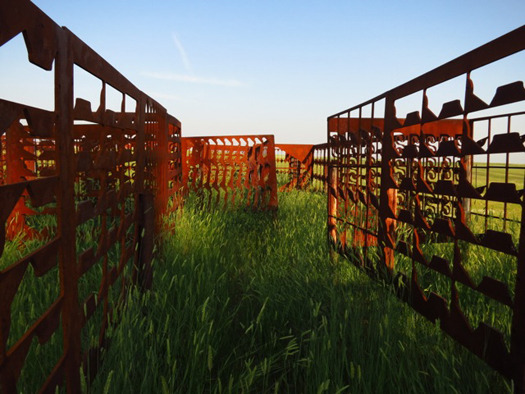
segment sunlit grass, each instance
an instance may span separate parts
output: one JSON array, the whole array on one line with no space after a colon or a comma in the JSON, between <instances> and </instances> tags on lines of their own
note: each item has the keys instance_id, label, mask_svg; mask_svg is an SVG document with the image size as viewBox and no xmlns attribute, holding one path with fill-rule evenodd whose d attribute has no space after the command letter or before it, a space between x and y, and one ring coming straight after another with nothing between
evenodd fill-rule
<instances>
[{"instance_id":1,"label":"sunlit grass","mask_svg":"<svg viewBox=\"0 0 525 394\"><path fill-rule=\"evenodd\" d=\"M508 167L513 167L506 170L504 163L491 163L489 170L489 182L505 182L507 177L507 182L516 184L518 190L524 187L524 178L525 164L518 164L510 163ZM472 170L472 182L475 187L484 186L486 182L487 169L482 167L486 167L486 163L474 163Z\"/></svg>"},{"instance_id":2,"label":"sunlit grass","mask_svg":"<svg viewBox=\"0 0 525 394\"><path fill-rule=\"evenodd\" d=\"M311 193L292 192L280 194L280 207L277 215L241 210L198 210L190 200L178 220L174 234L166 237L155 267L154 290L145 294L131 293L120 324L111 331L112 344L104 359L101 371L89 391L128 392L381 392L510 392L507 382L392 295L388 287L379 285L341 258L331 260L326 241L326 196Z\"/></svg>"}]
</instances>

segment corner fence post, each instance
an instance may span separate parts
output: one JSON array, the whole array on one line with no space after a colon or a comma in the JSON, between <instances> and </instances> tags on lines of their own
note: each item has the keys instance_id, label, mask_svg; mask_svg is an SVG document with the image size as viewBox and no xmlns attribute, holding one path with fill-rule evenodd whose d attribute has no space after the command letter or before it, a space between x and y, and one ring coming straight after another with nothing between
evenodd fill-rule
<instances>
[{"instance_id":1,"label":"corner fence post","mask_svg":"<svg viewBox=\"0 0 525 394\"><path fill-rule=\"evenodd\" d=\"M63 338L63 351L66 387L68 393L79 392L80 386L81 342L80 338L82 314L80 308L78 298L78 274L76 250L76 216L74 194L75 170L75 158L72 132L73 128L73 61L71 48L70 33L65 29L60 29L57 34L58 46L55 68L55 106L57 115L56 130L57 171L59 180L57 195L58 234L60 235L59 260L59 268L61 295L63 299L62 316Z\"/></svg>"}]
</instances>

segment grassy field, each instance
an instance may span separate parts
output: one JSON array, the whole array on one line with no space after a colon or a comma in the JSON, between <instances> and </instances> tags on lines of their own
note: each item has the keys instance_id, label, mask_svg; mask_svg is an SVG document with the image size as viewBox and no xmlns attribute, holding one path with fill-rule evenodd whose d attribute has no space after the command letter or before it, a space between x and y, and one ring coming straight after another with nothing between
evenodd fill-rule
<instances>
[{"instance_id":1,"label":"grassy field","mask_svg":"<svg viewBox=\"0 0 525 394\"><path fill-rule=\"evenodd\" d=\"M169 219L176 223L174 234L165 235L155 263L154 290L145 294L131 292L120 324L109 331L111 346L104 354L102 369L90 388L84 380L85 392L330 392L495 392L511 392L510 384L392 295L389 287L372 281L342 258L331 259L326 240L326 195L295 191L279 194L279 211L272 214L233 209L201 210L195 200L189 199L180 215ZM30 266L13 304L9 347L47 308L59 293L58 269L53 269L42 278L35 278ZM62 332L60 328L45 347L33 341L18 387L19 392L35 392L60 357ZM500 330L508 341L510 334L510 309L494 303L464 286L459 286L461 304L474 327L482 320ZM476 284L486 274L509 284L512 294L516 260L479 246L471 246L466 266ZM418 278L425 291L435 291L446 296L450 285L446 278L422 267ZM0 264L4 268L38 246L38 241L26 242L21 250L17 240L7 243ZM99 287L103 268L97 264L83 280L80 291L82 299ZM102 312L101 307L83 332L84 349L96 342ZM96 243L96 228L79 228L79 253ZM453 249L447 244L422 246L426 257L437 255L452 260ZM399 270L410 273L412 261L398 254L396 265ZM507 231L517 238L519 224L510 223ZM491 170L491 182L503 182L500 172ZM488 206L494 215L501 215L502 203ZM502 220L492 219L489 228L499 228ZM516 181L519 190L523 185L511 171L509 181ZM286 182L286 176L280 174L279 183Z\"/></svg>"},{"instance_id":2,"label":"grassy field","mask_svg":"<svg viewBox=\"0 0 525 394\"><path fill-rule=\"evenodd\" d=\"M85 389L91 392L179 392L183 393L214 392L282 392L315 393L356 392L363 393L396 392L418 393L425 392L510 392L509 383L391 295L388 287L377 284L343 260L330 260L325 236L326 200L324 195L300 192L280 194L280 206L277 215L239 211L199 211L190 200L177 222L175 235L166 236L155 264L154 290L145 294L131 293L120 324L109 332L112 342L93 386Z\"/></svg>"},{"instance_id":3,"label":"grassy field","mask_svg":"<svg viewBox=\"0 0 525 394\"><path fill-rule=\"evenodd\" d=\"M523 175L524 175L525 164L511 164L509 165L514 168L508 169L508 182L516 184L518 190L525 187ZM486 185L486 167L486 163L475 163L473 167L472 176L472 182L475 187ZM505 182L506 171L505 170L505 163L492 163L489 173L489 182Z\"/></svg>"},{"instance_id":4,"label":"grassy field","mask_svg":"<svg viewBox=\"0 0 525 394\"><path fill-rule=\"evenodd\" d=\"M482 214L486 212L492 216L503 217L505 208L507 212L507 218L514 220L521 221L521 209L519 204L509 203L505 204L501 202L488 202L481 200L472 199L471 202L471 209L473 213ZM514 183L517 190L525 188L524 172L525 168L525 164L511 164L512 168L505 172L504 164L492 163L490 169L488 183L497 182L505 182L507 176L508 183ZM486 163L476 163L473 168L472 175L472 182L474 187L478 187L487 185L487 171L486 167ZM503 222L495 220L493 226L495 229L503 227Z\"/></svg>"}]
</instances>

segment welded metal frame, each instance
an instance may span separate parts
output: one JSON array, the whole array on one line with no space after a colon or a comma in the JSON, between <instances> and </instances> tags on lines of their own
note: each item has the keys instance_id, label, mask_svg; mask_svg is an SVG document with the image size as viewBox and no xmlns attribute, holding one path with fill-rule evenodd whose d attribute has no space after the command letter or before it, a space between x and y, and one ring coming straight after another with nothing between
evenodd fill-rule
<instances>
[{"instance_id":1,"label":"welded metal frame","mask_svg":"<svg viewBox=\"0 0 525 394\"><path fill-rule=\"evenodd\" d=\"M37 221L46 216L55 222L40 237L41 245L0 271L0 392L14 392L32 342L35 338L43 345L56 335L60 324L62 328L62 355L42 383L41 392L54 392L57 386L65 385L68 392L80 392L80 368L91 380L96 372L101 353L107 345L106 329L126 298L126 293L133 284L147 290L152 284L152 261L155 233L168 206L168 200L175 198L181 187L180 122L168 114L163 107L134 86L111 65L65 27L60 27L28 0L8 0L0 2L0 47L19 34L23 34L30 62L45 70L54 72L55 111L48 111L0 99L0 132L2 136L2 178L0 188L0 244L2 252L6 241L6 227L15 233L28 227L29 209L38 211L33 221ZM36 278L58 271L60 294L42 315L37 318L21 337L8 343L11 325L11 306L30 265ZM100 106L93 111L90 102L81 98L74 99L74 67L84 69L101 83ZM95 324L94 314L101 316L98 343L90 349L82 346L82 332L88 324ZM102 271L99 287L90 290L86 299L79 289L82 277L89 274L97 265ZM120 112L106 109L106 88L110 85L123 96ZM82 248L82 240L88 235L96 239L96 246ZM21 227L12 227L13 211L18 211ZM136 103L132 111L126 112L126 103Z\"/></svg>"},{"instance_id":2,"label":"welded metal frame","mask_svg":"<svg viewBox=\"0 0 525 394\"><path fill-rule=\"evenodd\" d=\"M525 177L525 168L513 166L509 154L524 154L523 136L512 129L512 118L523 115L523 111L484 116L483 111L525 101L525 90L521 81L499 86L491 102L485 103L475 95L472 71L525 49L525 25L460 57L366 102L328 117L327 139L330 146L330 174L327 200L329 241L337 250L371 275L393 281L397 285L398 295L429 320L439 322L441 329L506 377L513 380L516 392L525 392L525 215L523 186L509 181L509 170L520 171ZM510 334L506 338L503 332L482 321L474 328L460 304L463 295L468 292L494 302L512 315ZM516 273L510 282L486 274L478 279L468 263L473 254L496 251L506 259L513 260L510 269ZM464 96L444 104L438 116L429 109L428 89L457 77L465 78ZM486 156L488 164L492 154L505 154L505 182L490 182L490 168L486 170L486 182L480 186L473 184L472 171L479 167L472 162L479 156ZM420 107L402 119L396 117L396 101L417 93L421 95ZM495 202L504 204L504 215L500 217L501 229L488 226L487 205ZM448 291L442 293L426 290L422 282L427 278L442 278L448 285ZM471 207L477 200L485 202L484 225L478 226L474 223ZM521 212L514 224L518 226L519 235L510 233L507 207L511 203ZM506 130L497 132L491 129L490 122L497 117L507 118ZM476 137L476 123L488 121L488 137L480 139ZM442 245L443 256L434 254L436 242ZM409 261L408 273L398 267L401 261ZM377 106L385 109L379 113L373 109Z\"/></svg>"},{"instance_id":3,"label":"welded metal frame","mask_svg":"<svg viewBox=\"0 0 525 394\"><path fill-rule=\"evenodd\" d=\"M300 144L276 144L276 170L277 174L281 174L288 175L288 182L280 187L278 191L287 191L295 189L326 192L326 188L328 181L329 147L328 143L314 145Z\"/></svg>"},{"instance_id":4,"label":"welded metal frame","mask_svg":"<svg viewBox=\"0 0 525 394\"><path fill-rule=\"evenodd\" d=\"M309 184L311 180L313 169L313 153L314 145L302 144L276 144L276 170L277 174L287 175L288 181L278 189L281 191L285 191L295 189L305 189Z\"/></svg>"}]
</instances>

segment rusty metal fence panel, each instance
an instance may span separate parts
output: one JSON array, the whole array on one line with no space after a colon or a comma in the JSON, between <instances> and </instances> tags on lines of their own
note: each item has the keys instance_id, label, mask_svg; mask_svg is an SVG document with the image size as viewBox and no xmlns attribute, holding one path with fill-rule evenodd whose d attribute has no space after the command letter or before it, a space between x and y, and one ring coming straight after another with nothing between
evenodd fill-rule
<instances>
[{"instance_id":1,"label":"rusty metal fence panel","mask_svg":"<svg viewBox=\"0 0 525 394\"><path fill-rule=\"evenodd\" d=\"M312 166L310 188L311 191L315 191L326 192L328 184L328 174L330 162L330 147L329 143L320 144L314 145L312 155Z\"/></svg>"},{"instance_id":2,"label":"rusty metal fence panel","mask_svg":"<svg viewBox=\"0 0 525 394\"><path fill-rule=\"evenodd\" d=\"M68 392L78 392L80 388L80 367L90 379L94 376L101 351L107 344L105 332L131 285L138 284L144 288L151 286L154 227L158 227L171 199L177 199L181 186L180 122L167 114L165 109L134 86L108 63L66 28L61 28L28 0L0 2L0 47L19 34L23 34L31 63L45 70L54 71L55 111L48 111L0 99L1 168L0 185L1 214L0 233L1 266L0 271L0 392L16 392L20 374L28 373L26 360L38 339L44 355L31 373L42 370L41 391L54 392L56 387L65 384ZM74 71L78 66L100 82L100 104L93 110L90 101L74 95ZM49 289L50 295L43 294L35 305L36 312L24 318L27 324L13 324L12 317L21 315L29 300L21 298L29 286L28 281L37 287ZM13 261L5 249L14 246L7 238L15 238L22 232L35 238L17 251L24 256ZM122 98L120 111L111 111L106 106L106 90L111 86ZM89 329L100 334L96 345L85 343ZM89 281L98 283L95 288L87 288ZM53 343L54 351L50 352L49 343ZM53 358L58 347L59 355Z\"/></svg>"},{"instance_id":3,"label":"rusty metal fence panel","mask_svg":"<svg viewBox=\"0 0 525 394\"><path fill-rule=\"evenodd\" d=\"M326 187L328 180L329 150L329 143L315 145L297 144L276 144L276 173L286 176L287 182L279 188L280 192L294 189L299 189L313 191L326 191Z\"/></svg>"},{"instance_id":4,"label":"rusty metal fence panel","mask_svg":"<svg viewBox=\"0 0 525 394\"><path fill-rule=\"evenodd\" d=\"M429 320L439 322L441 329L506 377L514 380L517 393L525 391L525 212L524 205L525 153L523 128L525 123L525 91L522 80L501 85L494 92L491 100L484 101L475 94L474 83L482 85L484 81L475 79L471 72L525 49L525 30L524 26L415 79L370 100L328 118L328 140L330 147L330 163L328 197L328 237L339 251L370 274L392 280L397 284L398 295ZM463 91L460 97L450 97L438 114L431 111L432 102L428 92L455 78L462 78ZM409 96L418 100L403 120L396 116L397 103ZM495 318L489 321L469 304L473 299L488 308Z\"/></svg>"},{"instance_id":5,"label":"rusty metal fence panel","mask_svg":"<svg viewBox=\"0 0 525 394\"><path fill-rule=\"evenodd\" d=\"M187 192L194 192L209 206L245 206L256 210L277 209L278 205L274 139L273 135L241 135L239 136L190 137L182 137L183 186Z\"/></svg>"},{"instance_id":6,"label":"rusty metal fence panel","mask_svg":"<svg viewBox=\"0 0 525 394\"><path fill-rule=\"evenodd\" d=\"M314 145L298 144L276 144L276 170L277 174L281 174L286 176L287 182L278 189L281 191L295 189L303 189L310 183L313 167L313 149Z\"/></svg>"}]
</instances>

